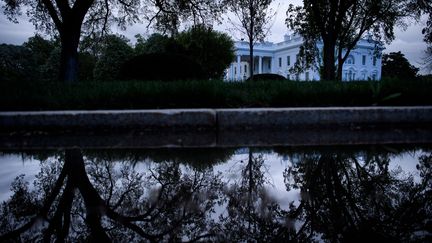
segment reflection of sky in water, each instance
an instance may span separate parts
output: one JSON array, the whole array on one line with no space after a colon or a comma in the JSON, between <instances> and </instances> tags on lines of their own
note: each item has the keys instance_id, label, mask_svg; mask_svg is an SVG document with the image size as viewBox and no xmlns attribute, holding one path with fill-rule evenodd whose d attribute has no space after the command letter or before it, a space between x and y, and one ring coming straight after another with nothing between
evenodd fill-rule
<instances>
[{"instance_id":1,"label":"reflection of sky in water","mask_svg":"<svg viewBox=\"0 0 432 243\"><path fill-rule=\"evenodd\" d=\"M264 164L263 169L266 180L265 188L269 196L277 202L279 203L282 209L288 209L290 202L295 201L299 199L299 190L293 190L287 192L284 182L283 172L290 163L280 156L274 153L263 154ZM236 154L227 162L214 167L214 172L221 172L224 177L223 180L229 182L239 181L241 176L241 171L247 163L249 158L247 150L245 153ZM254 153L254 158L259 153Z\"/></svg>"},{"instance_id":2,"label":"reflection of sky in water","mask_svg":"<svg viewBox=\"0 0 432 243\"><path fill-rule=\"evenodd\" d=\"M290 155L282 156L276 153L254 149L252 156L255 161L253 166L260 165L261 157L263 164L259 167L264 177L264 181L265 197L261 197L255 198L257 207L260 201L269 202L268 200L278 203L281 209L289 211L289 206L292 202L296 207L302 202L299 188L287 191L283 174L286 169L298 163L307 162L306 158L310 156L314 157L320 154L319 149L309 153L304 151L297 153L293 150L290 150ZM25 174L25 180L29 182L30 189L32 189L35 176L40 170L40 161L33 159L29 156L23 157L20 155L5 155L0 153L0 202L7 200L11 195L10 189L12 181L20 174ZM216 164L210 167L210 171L206 171L213 176L220 175L224 188L220 195L223 197L228 195L232 192L238 192L231 190L244 189L240 187L234 187L234 183L238 186L242 183L242 171L247 170L250 155L248 149L239 149L233 154L229 160L224 163ZM430 154L419 150L414 150L398 154L396 150L390 157L389 171L402 171L396 175L395 179L399 180L412 176L417 184L420 180L419 173L416 167L419 157L424 154ZM114 174L119 173L126 168L131 169L147 178L151 175L151 171L156 172L163 163L154 163L147 158L133 164L127 161L115 161L111 164ZM222 200L219 204L215 204L211 210L205 212L207 218L222 225L224 221L220 216L229 217L228 212L228 200ZM294 227L298 233L303 226L309 223L302 218L290 218L283 216L275 216L276 221L289 228ZM159 194L160 184L152 183L145 186L143 197L151 200L154 197ZM198 171L189 164L183 164L179 167L183 176L192 176ZM361 165L365 163L366 156L371 154L359 152L352 153L358 156L357 160ZM88 173L92 174L89 168L95 168L90 165L94 162L98 165L101 161L101 158L89 157L94 158L89 161ZM201 198L208 198L208 191L203 190L201 195L197 195ZM317 231L317 234L313 236L315 240L321 242L321 233ZM54 163L57 159L49 158L45 163ZM114 182L120 187L122 182L119 179ZM238 224L244 224L248 222L235 222ZM173 166L169 162L166 166ZM102 162L100 165L108 165ZM257 208L258 215L260 209ZM190 238L184 238L185 241ZM379 150L377 155L380 155Z\"/></svg>"},{"instance_id":3,"label":"reflection of sky in water","mask_svg":"<svg viewBox=\"0 0 432 243\"><path fill-rule=\"evenodd\" d=\"M7 200L11 196L10 187L13 180L18 176L25 173L25 180L29 182L29 188L33 188L32 183L35 178L35 176L40 170L40 161L28 158L23 158L18 155L6 155L0 154L0 202Z\"/></svg>"},{"instance_id":4,"label":"reflection of sky in water","mask_svg":"<svg viewBox=\"0 0 432 243\"><path fill-rule=\"evenodd\" d=\"M283 172L291 163L290 159L285 156L279 156L278 154L265 152L265 153L254 153L254 155L263 154L264 164L263 169L266 180L265 188L270 197L280 204L282 209L288 209L289 203L293 201L297 206L300 195L299 190L292 190L287 193L284 181ZM21 174L25 174L25 180L29 182L29 187L32 188L32 183L36 175L40 170L40 161L28 157L24 158L19 155L2 154L0 157L0 202L9 198L11 194L10 189L11 184L14 179ZM227 162L215 165L213 169L214 174L221 172L223 182L230 184L241 181L241 171L246 165L248 161L248 149L239 149ZM419 173L416 167L420 155L425 154L420 150L405 152L398 155L391 156L391 161L389 167L390 170L402 169L402 177L413 175L415 183L420 181ZM146 172L155 165L147 160L136 164L133 168L138 172ZM186 173L189 172L187 168L182 166L182 171ZM120 164L114 166L118 169Z\"/></svg>"}]
</instances>

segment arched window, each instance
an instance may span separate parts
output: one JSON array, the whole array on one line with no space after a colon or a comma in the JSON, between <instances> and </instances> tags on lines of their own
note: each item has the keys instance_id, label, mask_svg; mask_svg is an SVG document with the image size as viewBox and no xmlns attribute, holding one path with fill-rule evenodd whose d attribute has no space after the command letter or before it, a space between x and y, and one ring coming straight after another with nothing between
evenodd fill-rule
<instances>
[{"instance_id":1,"label":"arched window","mask_svg":"<svg viewBox=\"0 0 432 243\"><path fill-rule=\"evenodd\" d=\"M346 63L349 64L355 64L355 60L353 56L351 55L347 58Z\"/></svg>"},{"instance_id":2,"label":"arched window","mask_svg":"<svg viewBox=\"0 0 432 243\"><path fill-rule=\"evenodd\" d=\"M352 68L350 68L346 74L346 79L347 81L351 81L356 79L356 70Z\"/></svg>"}]
</instances>

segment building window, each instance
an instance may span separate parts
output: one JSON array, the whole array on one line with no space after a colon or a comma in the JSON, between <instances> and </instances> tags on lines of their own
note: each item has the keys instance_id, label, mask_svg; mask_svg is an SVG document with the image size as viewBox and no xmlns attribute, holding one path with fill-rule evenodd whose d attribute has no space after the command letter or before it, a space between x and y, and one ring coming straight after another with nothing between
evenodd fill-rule
<instances>
[{"instance_id":1,"label":"building window","mask_svg":"<svg viewBox=\"0 0 432 243\"><path fill-rule=\"evenodd\" d=\"M234 67L234 73L236 76L237 72L237 67Z\"/></svg>"},{"instance_id":2,"label":"building window","mask_svg":"<svg viewBox=\"0 0 432 243\"><path fill-rule=\"evenodd\" d=\"M366 65L366 57L364 54L362 57L362 65Z\"/></svg>"},{"instance_id":3,"label":"building window","mask_svg":"<svg viewBox=\"0 0 432 243\"><path fill-rule=\"evenodd\" d=\"M244 73L247 73L247 65L245 63L244 68Z\"/></svg>"},{"instance_id":4,"label":"building window","mask_svg":"<svg viewBox=\"0 0 432 243\"><path fill-rule=\"evenodd\" d=\"M271 67L271 61L268 61L268 68L270 71Z\"/></svg>"},{"instance_id":5,"label":"building window","mask_svg":"<svg viewBox=\"0 0 432 243\"><path fill-rule=\"evenodd\" d=\"M306 81L309 81L309 72L307 72L306 71L305 76Z\"/></svg>"},{"instance_id":6,"label":"building window","mask_svg":"<svg viewBox=\"0 0 432 243\"><path fill-rule=\"evenodd\" d=\"M287 66L290 66L291 65L290 56L287 56Z\"/></svg>"},{"instance_id":7,"label":"building window","mask_svg":"<svg viewBox=\"0 0 432 243\"><path fill-rule=\"evenodd\" d=\"M376 61L377 61L376 57L373 57L373 66L376 66Z\"/></svg>"},{"instance_id":8,"label":"building window","mask_svg":"<svg viewBox=\"0 0 432 243\"><path fill-rule=\"evenodd\" d=\"M351 55L347 58L346 63L349 64L355 64L355 61L353 56Z\"/></svg>"},{"instance_id":9,"label":"building window","mask_svg":"<svg viewBox=\"0 0 432 243\"><path fill-rule=\"evenodd\" d=\"M282 67L282 58L279 58L279 67Z\"/></svg>"}]
</instances>

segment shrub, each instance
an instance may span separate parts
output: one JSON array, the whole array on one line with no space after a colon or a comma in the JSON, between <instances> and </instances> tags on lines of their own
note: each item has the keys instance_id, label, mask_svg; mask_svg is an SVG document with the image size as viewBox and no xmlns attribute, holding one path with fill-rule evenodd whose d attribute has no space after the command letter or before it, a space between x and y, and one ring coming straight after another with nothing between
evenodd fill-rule
<instances>
[{"instance_id":1,"label":"shrub","mask_svg":"<svg viewBox=\"0 0 432 243\"><path fill-rule=\"evenodd\" d=\"M123 65L120 72L120 79L125 80L143 80L147 81L154 80L168 81L181 80L187 80L202 79L204 75L201 66L196 62L185 56L174 54L163 53L165 54L145 54L137 56L126 62Z\"/></svg>"},{"instance_id":2,"label":"shrub","mask_svg":"<svg viewBox=\"0 0 432 243\"><path fill-rule=\"evenodd\" d=\"M276 74L267 73L265 74L257 74L253 75L253 81L260 81L277 80L287 80L284 76ZM251 81L251 77L250 77L245 81Z\"/></svg>"},{"instance_id":3,"label":"shrub","mask_svg":"<svg viewBox=\"0 0 432 243\"><path fill-rule=\"evenodd\" d=\"M206 79L219 79L223 78L224 71L230 64L235 57L234 52L234 44L231 38L226 34L214 30L210 27L203 25L196 25L186 31L180 33L176 38L177 42L184 48L184 54L192 58L201 64Z\"/></svg>"}]
</instances>

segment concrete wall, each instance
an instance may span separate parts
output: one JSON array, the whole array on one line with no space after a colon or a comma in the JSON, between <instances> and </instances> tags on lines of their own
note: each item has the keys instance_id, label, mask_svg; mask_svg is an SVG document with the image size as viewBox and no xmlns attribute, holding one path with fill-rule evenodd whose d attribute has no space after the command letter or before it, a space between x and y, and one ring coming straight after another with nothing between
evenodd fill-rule
<instances>
[{"instance_id":1,"label":"concrete wall","mask_svg":"<svg viewBox=\"0 0 432 243\"><path fill-rule=\"evenodd\" d=\"M262 108L240 109L178 109L156 110L90 111L24 112L0 112L0 130L29 129L90 129L119 128L124 129L137 128L147 130L159 130L163 129L182 130L195 130L199 129L216 130L239 130L268 129L283 129L287 130L301 128L376 126L416 126L425 125L432 126L432 107L377 107L317 108Z\"/></svg>"},{"instance_id":2,"label":"concrete wall","mask_svg":"<svg viewBox=\"0 0 432 243\"><path fill-rule=\"evenodd\" d=\"M158 110L117 111L73 111L51 112L0 112L0 149L35 149L79 147L86 148L197 147L277 146L373 144L424 144L432 142L432 107L356 107L352 108L328 108L234 109Z\"/></svg>"}]
</instances>

